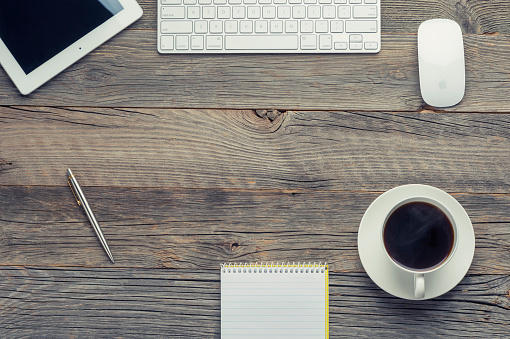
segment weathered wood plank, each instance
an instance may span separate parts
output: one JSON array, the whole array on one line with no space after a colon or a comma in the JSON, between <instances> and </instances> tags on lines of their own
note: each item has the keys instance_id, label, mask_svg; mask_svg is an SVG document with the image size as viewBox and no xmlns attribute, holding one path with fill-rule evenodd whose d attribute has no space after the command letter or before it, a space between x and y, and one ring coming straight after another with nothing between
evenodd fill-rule
<instances>
[{"instance_id":1,"label":"weathered wood plank","mask_svg":"<svg viewBox=\"0 0 510 339\"><path fill-rule=\"evenodd\" d=\"M146 109L74 109L17 107L0 109L2 132L0 139L0 180L3 185L65 185L65 169L72 168L85 186L95 186L280 189L317 189L363 191L383 191L402 184L417 183L429 184L453 192L510 193L510 114L367 113L351 112L289 112L279 115L273 120L259 117L252 111L213 111Z\"/></svg>"},{"instance_id":2,"label":"weathered wood plank","mask_svg":"<svg viewBox=\"0 0 510 339\"><path fill-rule=\"evenodd\" d=\"M464 33L489 34L510 34L510 7L507 0L488 1L472 0L420 0L411 2L404 0L382 0L381 14L382 22L382 33L389 33L397 32L406 33L416 33L421 22L429 19L440 18L451 19L459 23Z\"/></svg>"},{"instance_id":3,"label":"weathered wood plank","mask_svg":"<svg viewBox=\"0 0 510 339\"><path fill-rule=\"evenodd\" d=\"M4 72L0 69L0 105L87 106L132 107L234 108L256 109L261 108L295 109L358 110L369 111L378 110L416 111L424 107L419 90L416 39L416 34L383 35L383 50L375 55L194 55L158 55L156 48L156 32L132 30L116 37L27 97L20 95ZM510 64L509 60L510 40L508 36L469 35L464 37L466 50L466 94L464 100L449 111L508 112L510 105Z\"/></svg>"},{"instance_id":4,"label":"weathered wood plank","mask_svg":"<svg viewBox=\"0 0 510 339\"><path fill-rule=\"evenodd\" d=\"M413 1L411 5L407 0L383 0L381 9L382 29L383 34L394 33L416 33L420 23L426 20L436 18L445 18L457 21L465 33L485 34L489 33L510 34L510 8L508 1L502 0L495 1L471 0L421 0ZM154 0L140 0L139 2L144 11L143 17L130 28L136 29L150 29L155 30L157 26L157 6Z\"/></svg>"},{"instance_id":5,"label":"weathered wood plank","mask_svg":"<svg viewBox=\"0 0 510 339\"><path fill-rule=\"evenodd\" d=\"M182 337L220 337L220 271L202 270L90 269L30 267L26 268L2 267L0 271L0 326L5 337L96 337L100 336L131 337L163 336ZM344 274L332 273L330 277L330 327L331 337L350 336L433 337L437 336L460 337L508 337L510 333L510 277L498 275L468 276L453 290L436 299L420 302L403 300L390 296L380 289L364 274Z\"/></svg>"},{"instance_id":6,"label":"weathered wood plank","mask_svg":"<svg viewBox=\"0 0 510 339\"><path fill-rule=\"evenodd\" d=\"M362 216L369 205L380 194L355 192L250 190L176 189L126 189L110 187L83 187L84 191L99 221L116 261L115 267L206 269L217 267L224 262L250 262L293 261L330 262L333 272L364 272L357 251L357 233ZM111 267L110 263L85 216L74 200L68 187L30 187L0 186L0 265L88 266ZM466 194L455 194L470 216L474 225L477 247L474 260L470 270L470 274L510 274L510 220L507 212L510 208L510 195Z\"/></svg>"}]
</instances>

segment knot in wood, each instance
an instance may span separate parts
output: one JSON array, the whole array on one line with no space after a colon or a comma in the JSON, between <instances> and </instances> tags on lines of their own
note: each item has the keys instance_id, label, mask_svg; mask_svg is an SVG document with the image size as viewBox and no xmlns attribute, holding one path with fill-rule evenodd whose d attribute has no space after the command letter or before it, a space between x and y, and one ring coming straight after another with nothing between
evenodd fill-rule
<instances>
[{"instance_id":1,"label":"knot in wood","mask_svg":"<svg viewBox=\"0 0 510 339\"><path fill-rule=\"evenodd\" d=\"M262 110L256 110L255 113L261 118L266 119L266 118L272 122L273 121L279 116L284 113L284 112L274 109L268 110L264 109Z\"/></svg>"},{"instance_id":2,"label":"knot in wood","mask_svg":"<svg viewBox=\"0 0 510 339\"><path fill-rule=\"evenodd\" d=\"M232 251L236 251L240 246L241 245L237 242L233 242L235 243L231 243L230 246L230 250Z\"/></svg>"}]
</instances>

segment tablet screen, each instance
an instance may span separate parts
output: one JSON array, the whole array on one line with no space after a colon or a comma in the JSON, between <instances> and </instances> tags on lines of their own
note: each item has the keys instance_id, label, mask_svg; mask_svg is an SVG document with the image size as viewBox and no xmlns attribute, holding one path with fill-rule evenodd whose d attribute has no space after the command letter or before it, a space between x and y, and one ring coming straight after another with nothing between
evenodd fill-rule
<instances>
[{"instance_id":1,"label":"tablet screen","mask_svg":"<svg viewBox=\"0 0 510 339\"><path fill-rule=\"evenodd\" d=\"M118 0L53 0L49 1L35 0L0 0L0 37L26 74L31 72L118 13L124 9Z\"/></svg>"}]
</instances>

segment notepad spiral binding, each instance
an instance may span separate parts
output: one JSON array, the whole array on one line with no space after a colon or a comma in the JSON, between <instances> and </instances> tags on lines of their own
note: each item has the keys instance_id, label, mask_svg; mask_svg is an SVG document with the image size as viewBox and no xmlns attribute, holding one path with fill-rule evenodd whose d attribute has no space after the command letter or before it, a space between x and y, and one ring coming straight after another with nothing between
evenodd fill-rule
<instances>
[{"instance_id":1,"label":"notepad spiral binding","mask_svg":"<svg viewBox=\"0 0 510 339\"><path fill-rule=\"evenodd\" d=\"M258 263L259 262L249 263L225 263L221 264L221 269L223 273L324 273L328 268L327 262L323 263L321 262L317 263L305 262L292 263L288 262L278 262L275 264L274 262Z\"/></svg>"}]
</instances>

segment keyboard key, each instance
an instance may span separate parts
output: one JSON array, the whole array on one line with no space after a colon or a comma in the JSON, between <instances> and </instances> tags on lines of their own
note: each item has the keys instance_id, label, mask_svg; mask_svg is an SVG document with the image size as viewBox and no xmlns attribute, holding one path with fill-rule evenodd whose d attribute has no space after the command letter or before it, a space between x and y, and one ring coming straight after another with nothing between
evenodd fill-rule
<instances>
[{"instance_id":1,"label":"keyboard key","mask_svg":"<svg viewBox=\"0 0 510 339\"><path fill-rule=\"evenodd\" d=\"M255 33L268 33L268 21L266 20L259 20L255 21Z\"/></svg>"},{"instance_id":2,"label":"keyboard key","mask_svg":"<svg viewBox=\"0 0 510 339\"><path fill-rule=\"evenodd\" d=\"M218 6L218 11L217 15L218 19L230 19L231 11L231 7L225 6L220 6L219 8Z\"/></svg>"},{"instance_id":3,"label":"keyboard key","mask_svg":"<svg viewBox=\"0 0 510 339\"><path fill-rule=\"evenodd\" d=\"M321 16L325 19L332 19L336 18L336 7L333 5L326 5L322 6L323 10L323 15Z\"/></svg>"},{"instance_id":4,"label":"keyboard key","mask_svg":"<svg viewBox=\"0 0 510 339\"><path fill-rule=\"evenodd\" d=\"M363 42L363 36L360 34L351 34L349 37L349 42L352 43L359 43Z\"/></svg>"},{"instance_id":5,"label":"keyboard key","mask_svg":"<svg viewBox=\"0 0 510 339\"><path fill-rule=\"evenodd\" d=\"M365 42L365 44L364 45L366 50L376 50L378 47L378 43L376 42Z\"/></svg>"},{"instance_id":6,"label":"keyboard key","mask_svg":"<svg viewBox=\"0 0 510 339\"><path fill-rule=\"evenodd\" d=\"M161 0L161 3L164 5L179 5L181 4L181 0Z\"/></svg>"},{"instance_id":7,"label":"keyboard key","mask_svg":"<svg viewBox=\"0 0 510 339\"><path fill-rule=\"evenodd\" d=\"M292 17L295 19L302 19L306 17L306 7L304 6L293 6L292 9Z\"/></svg>"},{"instance_id":8,"label":"keyboard key","mask_svg":"<svg viewBox=\"0 0 510 339\"><path fill-rule=\"evenodd\" d=\"M377 18L377 7L375 6L361 6L355 5L357 6L353 6L353 11L352 15L354 19L363 18Z\"/></svg>"},{"instance_id":9,"label":"keyboard key","mask_svg":"<svg viewBox=\"0 0 510 339\"><path fill-rule=\"evenodd\" d=\"M193 22L188 20L166 20L161 22L161 32L165 34L177 34L192 33L193 31Z\"/></svg>"},{"instance_id":10,"label":"keyboard key","mask_svg":"<svg viewBox=\"0 0 510 339\"><path fill-rule=\"evenodd\" d=\"M332 36L330 35L321 34L319 37L319 48L322 50L328 50L332 49Z\"/></svg>"},{"instance_id":11,"label":"keyboard key","mask_svg":"<svg viewBox=\"0 0 510 339\"><path fill-rule=\"evenodd\" d=\"M362 2L362 0L349 0L349 3L352 4L361 4Z\"/></svg>"},{"instance_id":12,"label":"keyboard key","mask_svg":"<svg viewBox=\"0 0 510 339\"><path fill-rule=\"evenodd\" d=\"M205 19L214 19L216 15L216 8L213 6L204 6L202 9L202 18Z\"/></svg>"},{"instance_id":13,"label":"keyboard key","mask_svg":"<svg viewBox=\"0 0 510 339\"><path fill-rule=\"evenodd\" d=\"M347 50L348 46L347 42L335 42L334 46L336 50Z\"/></svg>"},{"instance_id":14,"label":"keyboard key","mask_svg":"<svg viewBox=\"0 0 510 339\"><path fill-rule=\"evenodd\" d=\"M321 6L311 5L313 6L308 6L308 11L307 9L309 19L316 19L321 18Z\"/></svg>"},{"instance_id":15,"label":"keyboard key","mask_svg":"<svg viewBox=\"0 0 510 339\"><path fill-rule=\"evenodd\" d=\"M304 34L302 35L301 36L301 49L306 50L312 50L317 49L317 39L316 35L308 34Z\"/></svg>"},{"instance_id":16,"label":"keyboard key","mask_svg":"<svg viewBox=\"0 0 510 339\"><path fill-rule=\"evenodd\" d=\"M174 37L172 36L162 36L160 40L160 46L162 50L173 50L174 46Z\"/></svg>"},{"instance_id":17,"label":"keyboard key","mask_svg":"<svg viewBox=\"0 0 510 339\"><path fill-rule=\"evenodd\" d=\"M204 34L208 32L208 21L202 20L199 20L195 21L195 33L202 34Z\"/></svg>"},{"instance_id":18,"label":"keyboard key","mask_svg":"<svg viewBox=\"0 0 510 339\"><path fill-rule=\"evenodd\" d=\"M361 50L363 46L363 44L361 43L350 43L349 46L351 50Z\"/></svg>"},{"instance_id":19,"label":"keyboard key","mask_svg":"<svg viewBox=\"0 0 510 339\"><path fill-rule=\"evenodd\" d=\"M206 36L206 49L211 50L221 50L223 47L223 37L221 36L213 36L209 35L211 36Z\"/></svg>"},{"instance_id":20,"label":"keyboard key","mask_svg":"<svg viewBox=\"0 0 510 339\"><path fill-rule=\"evenodd\" d=\"M277 11L278 13L278 18L281 19L287 19L291 17L291 7L289 6L279 6Z\"/></svg>"},{"instance_id":21,"label":"keyboard key","mask_svg":"<svg viewBox=\"0 0 510 339\"><path fill-rule=\"evenodd\" d=\"M161 17L165 19L184 19L185 17L185 7L183 6L174 6L170 7L166 6L161 8Z\"/></svg>"},{"instance_id":22,"label":"keyboard key","mask_svg":"<svg viewBox=\"0 0 510 339\"><path fill-rule=\"evenodd\" d=\"M240 22L240 33L252 33L253 31L253 21L248 20L244 20Z\"/></svg>"},{"instance_id":23,"label":"keyboard key","mask_svg":"<svg viewBox=\"0 0 510 339\"><path fill-rule=\"evenodd\" d=\"M261 18L261 8L258 6L250 6L247 8L248 18L251 19L257 19Z\"/></svg>"},{"instance_id":24,"label":"keyboard key","mask_svg":"<svg viewBox=\"0 0 510 339\"><path fill-rule=\"evenodd\" d=\"M338 18L343 19L349 19L351 15L350 10L351 12L351 8L350 6L340 5L342 6L338 6Z\"/></svg>"},{"instance_id":25,"label":"keyboard key","mask_svg":"<svg viewBox=\"0 0 510 339\"><path fill-rule=\"evenodd\" d=\"M377 31L377 21L375 20L348 20L345 24L346 26L345 31L348 33L376 33Z\"/></svg>"},{"instance_id":26,"label":"keyboard key","mask_svg":"<svg viewBox=\"0 0 510 339\"><path fill-rule=\"evenodd\" d=\"M270 32L273 33L283 33L283 21L279 20L272 20L270 23Z\"/></svg>"},{"instance_id":27,"label":"keyboard key","mask_svg":"<svg viewBox=\"0 0 510 339\"><path fill-rule=\"evenodd\" d=\"M191 6L187 8L188 15L187 19L199 19L200 17L200 7L196 6Z\"/></svg>"},{"instance_id":28,"label":"keyboard key","mask_svg":"<svg viewBox=\"0 0 510 339\"><path fill-rule=\"evenodd\" d=\"M189 40L188 36L178 35L180 36L176 36L175 44L175 48L178 50L185 50L189 49Z\"/></svg>"},{"instance_id":29,"label":"keyboard key","mask_svg":"<svg viewBox=\"0 0 510 339\"><path fill-rule=\"evenodd\" d=\"M332 33L342 33L344 30L344 21L340 20L332 20L331 23L331 28L330 28Z\"/></svg>"},{"instance_id":30,"label":"keyboard key","mask_svg":"<svg viewBox=\"0 0 510 339\"><path fill-rule=\"evenodd\" d=\"M326 33L329 31L328 26L328 21L324 20L317 20L319 21L315 21L315 32L318 33Z\"/></svg>"},{"instance_id":31,"label":"keyboard key","mask_svg":"<svg viewBox=\"0 0 510 339\"><path fill-rule=\"evenodd\" d=\"M233 34L231 33L237 33L238 27L238 22L235 20L229 20L225 21L225 33Z\"/></svg>"},{"instance_id":32,"label":"keyboard key","mask_svg":"<svg viewBox=\"0 0 510 339\"><path fill-rule=\"evenodd\" d=\"M303 33L313 33L314 23L313 21L309 20L305 20L300 22L300 32Z\"/></svg>"},{"instance_id":33,"label":"keyboard key","mask_svg":"<svg viewBox=\"0 0 510 339\"><path fill-rule=\"evenodd\" d=\"M287 20L289 21L285 21L285 32L288 33L297 33L298 31L298 21L294 20Z\"/></svg>"},{"instance_id":34,"label":"keyboard key","mask_svg":"<svg viewBox=\"0 0 510 339\"><path fill-rule=\"evenodd\" d=\"M225 37L225 49L230 50L298 50L298 35L232 35Z\"/></svg>"},{"instance_id":35,"label":"keyboard key","mask_svg":"<svg viewBox=\"0 0 510 339\"><path fill-rule=\"evenodd\" d=\"M194 50L203 50L204 48L204 37L202 36L191 36L191 49Z\"/></svg>"},{"instance_id":36,"label":"keyboard key","mask_svg":"<svg viewBox=\"0 0 510 339\"><path fill-rule=\"evenodd\" d=\"M234 7L233 8L232 18L234 19L244 19L246 15L245 12L245 7L239 6L236 6Z\"/></svg>"},{"instance_id":37,"label":"keyboard key","mask_svg":"<svg viewBox=\"0 0 510 339\"><path fill-rule=\"evenodd\" d=\"M276 7L274 6L263 6L262 11L262 17L265 19L272 19L276 18Z\"/></svg>"},{"instance_id":38,"label":"keyboard key","mask_svg":"<svg viewBox=\"0 0 510 339\"><path fill-rule=\"evenodd\" d=\"M217 20L213 20L209 22L209 33L216 34L222 33L223 31L223 21Z\"/></svg>"}]
</instances>

